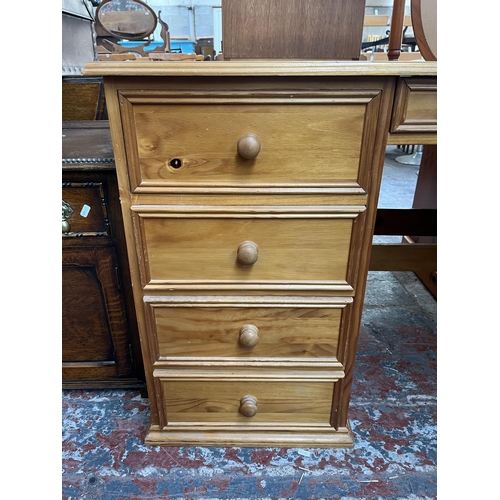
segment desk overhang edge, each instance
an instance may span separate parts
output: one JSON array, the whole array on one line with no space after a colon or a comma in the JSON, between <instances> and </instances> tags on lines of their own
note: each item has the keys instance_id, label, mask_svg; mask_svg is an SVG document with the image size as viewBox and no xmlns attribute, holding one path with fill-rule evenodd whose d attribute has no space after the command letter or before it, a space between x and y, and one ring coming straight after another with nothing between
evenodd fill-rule
<instances>
[{"instance_id":1,"label":"desk overhang edge","mask_svg":"<svg viewBox=\"0 0 500 500\"><path fill-rule=\"evenodd\" d=\"M378 62L356 61L292 60L249 60L227 61L186 61L182 62L158 61L142 61L137 59L128 61L100 61L90 62L85 65L82 74L86 76L210 76L218 77L227 76L272 76L279 77L302 76L326 76L330 77L341 76L437 76L437 62L431 61L384 61Z\"/></svg>"}]
</instances>

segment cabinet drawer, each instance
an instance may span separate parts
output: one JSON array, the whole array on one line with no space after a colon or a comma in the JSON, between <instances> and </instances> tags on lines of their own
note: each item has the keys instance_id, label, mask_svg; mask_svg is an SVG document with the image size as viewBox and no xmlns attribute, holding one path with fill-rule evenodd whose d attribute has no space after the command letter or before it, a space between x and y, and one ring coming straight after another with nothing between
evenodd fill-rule
<instances>
[{"instance_id":1,"label":"cabinet drawer","mask_svg":"<svg viewBox=\"0 0 500 500\"><path fill-rule=\"evenodd\" d=\"M214 423L239 423L243 424L270 423L278 423L329 424L335 382L328 380L319 382L294 380L262 381L228 380L221 379L177 380L167 378L162 380L164 402L169 423L195 422ZM246 399L246 408L242 408L242 399L246 396L253 396L254 400ZM253 410L257 412L252 416L246 416L241 413Z\"/></svg>"},{"instance_id":2,"label":"cabinet drawer","mask_svg":"<svg viewBox=\"0 0 500 500\"><path fill-rule=\"evenodd\" d=\"M404 132L437 132L437 78L411 77L399 79L397 85L390 129L391 133Z\"/></svg>"},{"instance_id":3,"label":"cabinet drawer","mask_svg":"<svg viewBox=\"0 0 500 500\"><path fill-rule=\"evenodd\" d=\"M284 212L266 212L262 207L253 213L246 213L242 207L240 212L222 214L217 212L192 214L149 212L142 211L136 219L140 228L143 256L140 260L143 270L143 285L166 287L174 284L209 285L240 285L278 286L290 289L291 285L309 282L316 282L326 285L345 284L354 219L365 207L339 207L318 208L319 214ZM141 212L141 206L132 208Z\"/></svg>"},{"instance_id":4,"label":"cabinet drawer","mask_svg":"<svg viewBox=\"0 0 500 500\"><path fill-rule=\"evenodd\" d=\"M169 93L148 96L122 95L122 110L124 122L130 127L126 134L126 147L130 169L131 189L138 192L173 187L207 187L326 186L358 182L358 173L361 161L370 162L366 156L376 129L376 120L371 119L378 110L378 91L316 91L311 92L239 93L187 95L182 99ZM366 113L374 102L372 115ZM364 136L367 140L367 148L363 148ZM252 140L245 134L253 134Z\"/></svg>"},{"instance_id":5,"label":"cabinet drawer","mask_svg":"<svg viewBox=\"0 0 500 500\"><path fill-rule=\"evenodd\" d=\"M206 297L202 299L195 297L160 298L148 297L148 314L157 340L159 364L163 361L189 361L193 358L224 362L229 360L238 361L247 359L267 361L271 359L294 361L321 359L336 360L340 326L343 310L353 299L349 297L333 299L329 298L286 297L276 298L241 296L235 297L227 296L219 298Z\"/></svg>"},{"instance_id":6,"label":"cabinet drawer","mask_svg":"<svg viewBox=\"0 0 500 500\"><path fill-rule=\"evenodd\" d=\"M108 215L108 211L103 183L99 182L64 182L62 190L62 207L63 229L63 237L88 236L110 236L110 229Z\"/></svg>"}]
</instances>

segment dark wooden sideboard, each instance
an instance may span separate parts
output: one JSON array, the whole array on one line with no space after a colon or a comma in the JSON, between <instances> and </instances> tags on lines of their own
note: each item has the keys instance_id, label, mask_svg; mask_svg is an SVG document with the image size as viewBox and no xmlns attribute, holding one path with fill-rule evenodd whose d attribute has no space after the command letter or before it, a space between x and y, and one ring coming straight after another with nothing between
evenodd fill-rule
<instances>
[{"instance_id":1,"label":"dark wooden sideboard","mask_svg":"<svg viewBox=\"0 0 500 500\"><path fill-rule=\"evenodd\" d=\"M63 388L139 388L145 392L145 381L135 313L132 298L131 284L113 155L108 122L103 120L91 121L62 121L62 215L63 221L62 244L62 376Z\"/></svg>"}]
</instances>

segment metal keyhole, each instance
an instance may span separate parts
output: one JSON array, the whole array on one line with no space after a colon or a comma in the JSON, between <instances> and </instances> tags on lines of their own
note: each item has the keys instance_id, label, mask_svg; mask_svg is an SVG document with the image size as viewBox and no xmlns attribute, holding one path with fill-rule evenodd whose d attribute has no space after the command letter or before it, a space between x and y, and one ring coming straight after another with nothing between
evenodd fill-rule
<instances>
[{"instance_id":1,"label":"metal keyhole","mask_svg":"<svg viewBox=\"0 0 500 500\"><path fill-rule=\"evenodd\" d=\"M169 163L171 167L176 169L181 167L182 166L182 162L180 159L176 158L172 159Z\"/></svg>"}]
</instances>

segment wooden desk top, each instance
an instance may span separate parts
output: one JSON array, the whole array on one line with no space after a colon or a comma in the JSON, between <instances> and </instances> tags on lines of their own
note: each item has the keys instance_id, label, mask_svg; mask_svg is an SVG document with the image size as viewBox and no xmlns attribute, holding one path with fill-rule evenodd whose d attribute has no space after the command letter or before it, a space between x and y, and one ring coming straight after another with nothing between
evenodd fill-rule
<instances>
[{"instance_id":1,"label":"wooden desk top","mask_svg":"<svg viewBox=\"0 0 500 500\"><path fill-rule=\"evenodd\" d=\"M250 60L215 61L184 61L180 62L162 61L152 61L146 58L127 61L100 61L87 63L83 70L83 76L250 76L300 76L305 74L312 76L437 76L437 61L346 61L324 60L270 60L266 59Z\"/></svg>"}]
</instances>

